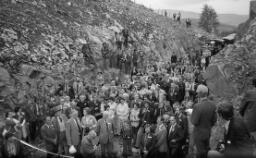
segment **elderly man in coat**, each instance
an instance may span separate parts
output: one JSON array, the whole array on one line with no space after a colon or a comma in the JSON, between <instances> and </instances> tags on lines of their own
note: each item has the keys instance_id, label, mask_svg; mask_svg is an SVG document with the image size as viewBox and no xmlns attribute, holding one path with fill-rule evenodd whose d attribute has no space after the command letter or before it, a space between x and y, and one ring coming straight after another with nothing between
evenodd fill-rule
<instances>
[{"instance_id":1,"label":"elderly man in coat","mask_svg":"<svg viewBox=\"0 0 256 158\"><path fill-rule=\"evenodd\" d=\"M57 153L57 132L52 123L51 118L52 117L48 116L47 115L45 123L41 128L41 135L44 141L46 148L47 151L55 153L56 151ZM53 155L49 154L47 154L47 158L55 157Z\"/></svg>"},{"instance_id":2,"label":"elderly man in coat","mask_svg":"<svg viewBox=\"0 0 256 158\"><path fill-rule=\"evenodd\" d=\"M81 136L81 124L78 118L78 111L73 109L68 112L68 113L68 114L70 118L66 123L65 128L66 126L66 135L67 143L69 147L69 150L70 154L80 155L77 152L79 148L80 144ZM70 149L73 149L73 152L71 152L72 150Z\"/></svg>"},{"instance_id":3,"label":"elderly man in coat","mask_svg":"<svg viewBox=\"0 0 256 158\"><path fill-rule=\"evenodd\" d=\"M99 142L101 146L102 157L104 158L108 158L113 156L113 145L114 129L113 124L108 118L109 113L106 110L105 112L104 110L102 119L99 120L97 124L96 132L99 137Z\"/></svg>"},{"instance_id":4,"label":"elderly man in coat","mask_svg":"<svg viewBox=\"0 0 256 158\"><path fill-rule=\"evenodd\" d=\"M197 89L197 93L200 101L194 107L191 118L191 121L194 126L194 133L193 131L195 144L197 150L196 157L199 158L207 158L207 154L210 148L209 146L209 142L211 133L211 129L214 125L217 120L216 107L216 105L208 99L208 89L207 87L203 85L199 85Z\"/></svg>"}]
</instances>

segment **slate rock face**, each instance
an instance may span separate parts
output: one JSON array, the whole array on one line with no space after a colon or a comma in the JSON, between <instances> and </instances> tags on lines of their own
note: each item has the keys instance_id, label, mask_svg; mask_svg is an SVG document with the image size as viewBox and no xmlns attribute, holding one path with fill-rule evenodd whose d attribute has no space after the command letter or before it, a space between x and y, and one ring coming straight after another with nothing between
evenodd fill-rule
<instances>
[{"instance_id":1,"label":"slate rock face","mask_svg":"<svg viewBox=\"0 0 256 158\"><path fill-rule=\"evenodd\" d=\"M231 97L237 95L236 89L235 89L226 77L222 72L223 70L221 66L215 65L211 65L207 70L207 71L204 75L204 77L207 82L207 84L210 90L210 92L214 94L219 97L225 96L226 97Z\"/></svg>"},{"instance_id":2,"label":"slate rock face","mask_svg":"<svg viewBox=\"0 0 256 158\"><path fill-rule=\"evenodd\" d=\"M249 29L242 39L233 45L231 45L226 48L212 59L212 63L211 64L204 75L204 77L212 93L216 96L226 98L232 98L236 97L241 94L248 89L252 88L252 80L256 78L256 36L256 19L251 21Z\"/></svg>"},{"instance_id":3,"label":"slate rock face","mask_svg":"<svg viewBox=\"0 0 256 158\"><path fill-rule=\"evenodd\" d=\"M45 96L43 93L51 93L58 85L58 83L64 83L66 79L71 83L75 76L80 76L87 82L94 82L96 71L104 71L114 78L116 75L111 75L111 69L105 69L101 52L103 42L108 43L112 52L118 53L114 40L115 32L120 32L124 29L129 29L129 39L137 44L137 50L142 54L144 62L139 62L146 65L161 61L169 61L172 54L176 54L181 57L195 47L200 48L200 42L196 35L199 34L207 34L197 28L191 28L187 29L184 24L179 24L168 18L157 14L152 10L136 4L129 0L114 1L56 0L0 0L0 53L1 71L6 75L0 78L0 86L10 85L8 89L12 89L13 91L3 90L8 93L0 93L0 97L9 95L9 91L17 102L23 102L25 96L29 96L26 98ZM130 46L123 51L131 54L134 50L133 46ZM90 45L90 51L83 51L84 45ZM50 82L47 86L50 89L43 89L45 82ZM116 68L113 72L119 72ZM85 54L88 58L84 59ZM7 80L10 83L6 84Z\"/></svg>"}]
</instances>

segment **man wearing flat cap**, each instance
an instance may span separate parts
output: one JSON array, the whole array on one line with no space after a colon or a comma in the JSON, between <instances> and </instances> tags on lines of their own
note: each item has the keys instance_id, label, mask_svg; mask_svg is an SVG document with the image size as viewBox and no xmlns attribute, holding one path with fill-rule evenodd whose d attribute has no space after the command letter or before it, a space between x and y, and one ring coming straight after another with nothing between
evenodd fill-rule
<instances>
[{"instance_id":1,"label":"man wearing flat cap","mask_svg":"<svg viewBox=\"0 0 256 158\"><path fill-rule=\"evenodd\" d=\"M209 146L209 142L211 133L211 129L217 120L216 109L216 105L208 99L208 89L207 87L203 85L199 85L196 91L199 99L199 103L197 103L194 107L193 112L191 117L191 121L194 126L194 138L195 144L197 149L196 158L207 158L207 154L210 148Z\"/></svg>"}]
</instances>

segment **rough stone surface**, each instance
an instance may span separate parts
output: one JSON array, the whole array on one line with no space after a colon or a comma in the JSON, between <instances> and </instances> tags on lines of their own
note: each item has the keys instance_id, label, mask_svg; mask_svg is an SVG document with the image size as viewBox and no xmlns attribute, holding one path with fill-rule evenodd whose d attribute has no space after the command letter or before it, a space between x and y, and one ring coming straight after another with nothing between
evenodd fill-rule
<instances>
[{"instance_id":1,"label":"rough stone surface","mask_svg":"<svg viewBox=\"0 0 256 158\"><path fill-rule=\"evenodd\" d=\"M47 0L0 0L0 61L2 66L11 76L11 80L5 77L4 80L13 81L9 84L15 89L15 93L21 94L19 100L25 95L33 95L38 94L36 85L43 85L45 81L41 78L49 77L57 82L51 82L51 87L47 90L50 91L58 83L63 83L65 79L72 80L75 75L79 75L89 81L93 81L92 79L98 70L107 72L110 70L103 70L101 50L103 42L107 42L111 49L116 49L112 42L115 32L119 32L126 27L129 30L131 39L138 43L138 50L143 51L145 60L150 62L161 61L168 61L173 53L182 56L192 48L196 46L200 48L200 42L197 36L207 34L197 28L191 28L187 29L184 24L179 24L166 17L156 14L151 10L127 0L123 1L111 0L111 1ZM72 59L81 59L78 55L84 44L89 44L92 52L89 56L88 61L81 61L76 68L76 74L70 73L74 68L72 64ZM25 92L19 87L25 87L30 85L31 90ZM133 52L132 46L124 51ZM4 84L1 77L0 85ZM0 93L0 96L7 95Z\"/></svg>"},{"instance_id":2,"label":"rough stone surface","mask_svg":"<svg viewBox=\"0 0 256 158\"><path fill-rule=\"evenodd\" d=\"M205 78L209 86L212 93L216 96L225 98L226 97L230 98L234 98L242 94L246 90L252 88L252 80L256 78L256 72L255 74L256 68L256 18L250 22L250 26L246 33L241 40L237 41L234 45L230 45L212 59L212 63L211 64L204 75Z\"/></svg>"}]
</instances>

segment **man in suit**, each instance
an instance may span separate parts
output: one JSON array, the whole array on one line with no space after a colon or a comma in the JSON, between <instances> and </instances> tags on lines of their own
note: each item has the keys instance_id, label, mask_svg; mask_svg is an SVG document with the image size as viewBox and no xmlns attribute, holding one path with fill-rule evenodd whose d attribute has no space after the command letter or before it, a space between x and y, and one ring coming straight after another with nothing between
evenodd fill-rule
<instances>
[{"instance_id":1,"label":"man in suit","mask_svg":"<svg viewBox=\"0 0 256 158\"><path fill-rule=\"evenodd\" d=\"M102 157L105 158L107 158L112 157L113 153L113 145L114 129L113 124L108 118L109 113L106 110L105 112L104 110L102 119L99 120L97 124L96 132L99 137L99 142L101 146Z\"/></svg>"},{"instance_id":2,"label":"man in suit","mask_svg":"<svg viewBox=\"0 0 256 158\"><path fill-rule=\"evenodd\" d=\"M58 153L61 154L68 154L68 149L66 137L66 129L65 125L67 121L67 117L62 113L62 109L58 109L56 110L60 110L55 113L55 116L54 116L52 121L55 129L56 129L57 135L57 139Z\"/></svg>"},{"instance_id":3,"label":"man in suit","mask_svg":"<svg viewBox=\"0 0 256 158\"><path fill-rule=\"evenodd\" d=\"M196 157L199 158L207 158L207 154L210 148L209 145L209 141L211 133L211 129L217 120L216 109L216 105L209 100L208 101L207 95L208 97L208 89L207 87L203 85L199 85L197 89L197 92L200 102L194 106L193 112L191 117L191 121L194 126L194 133L193 131L194 137L195 145L197 149Z\"/></svg>"},{"instance_id":4,"label":"man in suit","mask_svg":"<svg viewBox=\"0 0 256 158\"><path fill-rule=\"evenodd\" d=\"M179 126L183 129L184 133L184 142L188 137L188 121L187 117L183 112L181 108L182 107L179 107L175 109L176 119L177 117L177 124L179 124Z\"/></svg>"},{"instance_id":5,"label":"man in suit","mask_svg":"<svg viewBox=\"0 0 256 158\"><path fill-rule=\"evenodd\" d=\"M232 103L226 101L221 103L218 107L218 113L220 117L220 121L224 127L225 128L224 145L224 153L225 157L229 158L238 157L236 158L245 157L252 157L253 150L253 146L255 142L256 141L253 141L245 123L241 117L234 115L234 111Z\"/></svg>"},{"instance_id":6,"label":"man in suit","mask_svg":"<svg viewBox=\"0 0 256 158\"><path fill-rule=\"evenodd\" d=\"M157 119L157 127L155 133L156 143L155 141L154 148L156 148L158 156L156 157L167 158L168 152L168 146L166 141L167 137L167 130L165 126L163 117L161 116L160 115Z\"/></svg>"},{"instance_id":7,"label":"man in suit","mask_svg":"<svg viewBox=\"0 0 256 158\"><path fill-rule=\"evenodd\" d=\"M41 128L41 135L44 141L46 148L47 151L55 153L57 152L57 135L56 130L53 125L51 119L51 118L52 117L48 116L47 115L45 123ZM50 158L54 156L50 154L47 154L47 158Z\"/></svg>"},{"instance_id":8,"label":"man in suit","mask_svg":"<svg viewBox=\"0 0 256 158\"><path fill-rule=\"evenodd\" d=\"M171 116L170 119L170 126L168 130L168 144L170 155L170 157L174 158L178 158L180 155L181 154L182 142L184 138L184 131L180 125L178 124L176 119L175 116Z\"/></svg>"},{"instance_id":9,"label":"man in suit","mask_svg":"<svg viewBox=\"0 0 256 158\"><path fill-rule=\"evenodd\" d=\"M73 109L69 111L68 114L70 118L68 120L65 126L66 128L66 135L67 143L70 149L73 146L76 150L77 151L78 151L80 143L81 135L81 125L79 120L78 119L78 112L75 110Z\"/></svg>"},{"instance_id":10,"label":"man in suit","mask_svg":"<svg viewBox=\"0 0 256 158\"><path fill-rule=\"evenodd\" d=\"M184 148L183 148L189 141L188 120L187 116L183 113L183 111L181 107L177 107L179 108L176 108L175 113L176 113L177 123L182 129L184 133L184 136L182 142L182 147L183 149L181 153L183 153L183 154L179 156L181 157L185 157L187 152L188 152L188 149Z\"/></svg>"}]
</instances>

